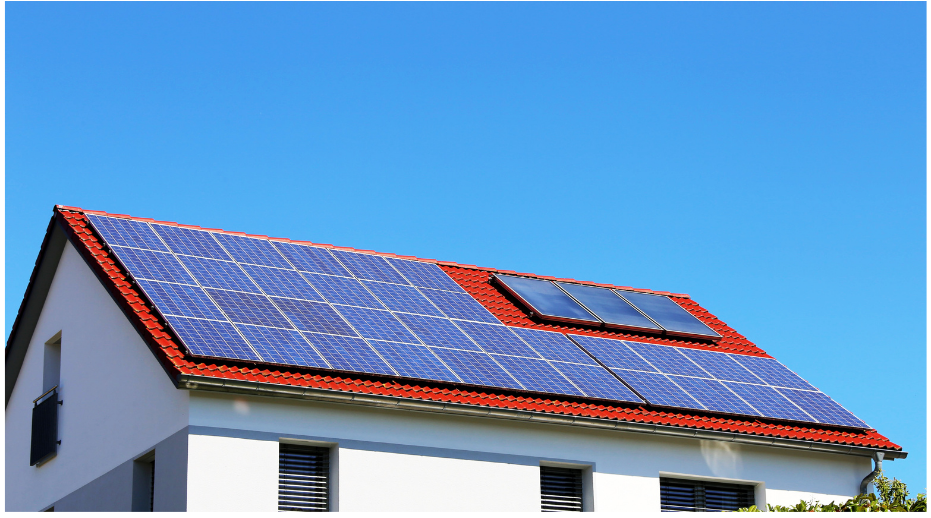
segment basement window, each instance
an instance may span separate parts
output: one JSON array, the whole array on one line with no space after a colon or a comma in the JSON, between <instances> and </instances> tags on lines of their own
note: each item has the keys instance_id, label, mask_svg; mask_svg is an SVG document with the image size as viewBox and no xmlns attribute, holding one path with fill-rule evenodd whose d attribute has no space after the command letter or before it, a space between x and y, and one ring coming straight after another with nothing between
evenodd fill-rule
<instances>
[{"instance_id":1,"label":"basement window","mask_svg":"<svg viewBox=\"0 0 931 518\"><path fill-rule=\"evenodd\" d=\"M329 512L330 470L330 449L326 447L279 443L279 478L278 511Z\"/></svg>"},{"instance_id":2,"label":"basement window","mask_svg":"<svg viewBox=\"0 0 931 518\"><path fill-rule=\"evenodd\" d=\"M755 485L734 484L669 478L660 478L661 492L661 511L733 511L754 505Z\"/></svg>"}]
</instances>

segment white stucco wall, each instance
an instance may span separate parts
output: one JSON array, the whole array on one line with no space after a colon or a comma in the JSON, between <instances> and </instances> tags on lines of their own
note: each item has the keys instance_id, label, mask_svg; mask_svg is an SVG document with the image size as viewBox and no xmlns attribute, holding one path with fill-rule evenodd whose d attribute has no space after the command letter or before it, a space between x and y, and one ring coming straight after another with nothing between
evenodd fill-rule
<instances>
[{"instance_id":1,"label":"white stucco wall","mask_svg":"<svg viewBox=\"0 0 931 518\"><path fill-rule=\"evenodd\" d=\"M278 475L278 442L260 441L237 438L191 435L188 444L188 511L208 511L277 512Z\"/></svg>"},{"instance_id":2,"label":"white stucco wall","mask_svg":"<svg viewBox=\"0 0 931 518\"><path fill-rule=\"evenodd\" d=\"M471 417L463 417L274 398L237 396L197 391L190 396L190 418L192 433L223 435L222 429L257 432L248 441L276 443L279 438L305 438L339 444L339 485L338 504L340 510L539 510L539 461L563 462L593 466L594 511L659 511L659 476L676 474L707 479L759 484L758 503L796 503L802 497L825 501L845 499L856 494L859 482L871 469L869 458L688 439Z\"/></svg>"},{"instance_id":3,"label":"white stucco wall","mask_svg":"<svg viewBox=\"0 0 931 518\"><path fill-rule=\"evenodd\" d=\"M7 511L38 511L130 459L151 449L154 445L187 425L187 391L177 390L140 337L75 249L67 243L5 414L5 487ZM32 400L42 393L44 343L58 332L62 331L60 397L64 402L59 414L59 454L39 467L29 466Z\"/></svg>"}]
</instances>

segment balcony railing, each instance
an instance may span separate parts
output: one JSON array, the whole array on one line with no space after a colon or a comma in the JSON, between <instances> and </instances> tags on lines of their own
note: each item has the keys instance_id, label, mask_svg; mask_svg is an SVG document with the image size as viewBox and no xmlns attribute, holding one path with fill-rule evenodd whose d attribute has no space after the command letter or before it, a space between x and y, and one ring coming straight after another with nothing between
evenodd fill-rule
<instances>
[{"instance_id":1,"label":"balcony railing","mask_svg":"<svg viewBox=\"0 0 931 518\"><path fill-rule=\"evenodd\" d=\"M58 406L63 402L58 400L57 386L50 389L34 400L34 405L32 417L32 430L30 460L30 465L36 465L54 456L57 452L57 447L61 442L58 438Z\"/></svg>"}]
</instances>

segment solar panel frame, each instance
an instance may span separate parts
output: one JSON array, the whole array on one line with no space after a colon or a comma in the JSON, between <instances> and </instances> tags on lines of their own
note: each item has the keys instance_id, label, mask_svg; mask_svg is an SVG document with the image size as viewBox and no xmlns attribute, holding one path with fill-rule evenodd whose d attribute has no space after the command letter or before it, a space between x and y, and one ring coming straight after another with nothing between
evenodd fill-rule
<instances>
[{"instance_id":1,"label":"solar panel frame","mask_svg":"<svg viewBox=\"0 0 931 518\"><path fill-rule=\"evenodd\" d=\"M421 293L433 302L447 317L458 320L474 321L497 324L502 324L496 317L470 295L466 293L461 293L421 288Z\"/></svg>"},{"instance_id":2,"label":"solar panel frame","mask_svg":"<svg viewBox=\"0 0 931 518\"><path fill-rule=\"evenodd\" d=\"M210 232L169 225L153 224L152 227L155 232L164 242L173 253L180 255L188 255L221 260L231 260L232 258L225 250L212 236Z\"/></svg>"},{"instance_id":3,"label":"solar panel frame","mask_svg":"<svg viewBox=\"0 0 931 518\"><path fill-rule=\"evenodd\" d=\"M410 283L414 286L458 292L464 292L466 291L437 265L430 263L386 257L385 259Z\"/></svg>"},{"instance_id":4,"label":"solar panel frame","mask_svg":"<svg viewBox=\"0 0 931 518\"><path fill-rule=\"evenodd\" d=\"M870 429L869 425L857 417L851 412L822 392L782 388L776 388L777 391L819 422L825 424L830 424L863 429Z\"/></svg>"},{"instance_id":5,"label":"solar panel frame","mask_svg":"<svg viewBox=\"0 0 931 518\"><path fill-rule=\"evenodd\" d=\"M492 354L491 357L519 382L526 390L554 394L561 394L579 396L585 395L577 387L544 359L528 358L516 356Z\"/></svg>"},{"instance_id":6,"label":"solar panel frame","mask_svg":"<svg viewBox=\"0 0 931 518\"><path fill-rule=\"evenodd\" d=\"M363 285L386 307L393 312L402 312L433 316L443 316L442 312L428 299L424 296L413 286L400 285L375 281L362 281Z\"/></svg>"},{"instance_id":7,"label":"solar panel frame","mask_svg":"<svg viewBox=\"0 0 931 518\"><path fill-rule=\"evenodd\" d=\"M456 323L466 334L486 352L507 355L520 356L532 358L541 358L539 354L525 343L506 326L463 321Z\"/></svg>"},{"instance_id":8,"label":"solar panel frame","mask_svg":"<svg viewBox=\"0 0 931 518\"><path fill-rule=\"evenodd\" d=\"M301 274L309 284L330 303L335 304L363 307L373 309L385 309L384 305L358 280L354 278L308 273Z\"/></svg>"},{"instance_id":9,"label":"solar panel frame","mask_svg":"<svg viewBox=\"0 0 931 518\"><path fill-rule=\"evenodd\" d=\"M367 342L357 337L309 332L301 332L305 339L314 346L334 369L352 372L389 375L398 375Z\"/></svg>"},{"instance_id":10,"label":"solar panel frame","mask_svg":"<svg viewBox=\"0 0 931 518\"><path fill-rule=\"evenodd\" d=\"M190 353L197 356L252 361L264 361L242 337L230 322L198 319L176 316L167 316L166 321Z\"/></svg>"},{"instance_id":11,"label":"solar panel frame","mask_svg":"<svg viewBox=\"0 0 931 518\"><path fill-rule=\"evenodd\" d=\"M669 377L657 372L646 372L611 368L612 371L639 395L652 405L679 408L706 410L703 406L688 393L672 381Z\"/></svg>"},{"instance_id":12,"label":"solar panel frame","mask_svg":"<svg viewBox=\"0 0 931 518\"><path fill-rule=\"evenodd\" d=\"M567 334L567 336L606 367L651 372L659 372L655 368L629 348L623 341L612 339L582 335Z\"/></svg>"},{"instance_id":13,"label":"solar panel frame","mask_svg":"<svg viewBox=\"0 0 931 518\"><path fill-rule=\"evenodd\" d=\"M278 308L294 325L298 330L302 331L354 337L358 335L351 325L329 304L293 299L270 297Z\"/></svg>"},{"instance_id":14,"label":"solar panel frame","mask_svg":"<svg viewBox=\"0 0 931 518\"><path fill-rule=\"evenodd\" d=\"M428 346L483 352L481 348L476 344L452 321L446 318L433 317L413 314L399 313L395 314L420 341Z\"/></svg>"},{"instance_id":15,"label":"solar panel frame","mask_svg":"<svg viewBox=\"0 0 931 518\"><path fill-rule=\"evenodd\" d=\"M721 382L757 410L764 417L805 422L817 422L817 420L811 417L788 399L781 394L773 387L761 385L747 384L736 382Z\"/></svg>"},{"instance_id":16,"label":"solar panel frame","mask_svg":"<svg viewBox=\"0 0 931 518\"><path fill-rule=\"evenodd\" d=\"M679 348L626 340L623 342L632 350L648 362L657 370L665 374L671 374L698 377L710 377L710 375L677 350Z\"/></svg>"},{"instance_id":17,"label":"solar panel frame","mask_svg":"<svg viewBox=\"0 0 931 518\"><path fill-rule=\"evenodd\" d=\"M409 284L407 280L390 265L383 257L375 255L337 250L332 250L333 255L339 260L341 264L353 274L357 278L361 280L373 280L405 285Z\"/></svg>"},{"instance_id":18,"label":"solar panel frame","mask_svg":"<svg viewBox=\"0 0 931 518\"><path fill-rule=\"evenodd\" d=\"M197 285L197 283L186 268L178 260L171 252L162 252L130 248L119 246L111 246L117 259L135 280L146 279L180 284Z\"/></svg>"},{"instance_id":19,"label":"solar panel frame","mask_svg":"<svg viewBox=\"0 0 931 518\"><path fill-rule=\"evenodd\" d=\"M572 363L599 366L597 362L575 343L561 333L536 329L517 327L509 328L541 356L547 360L551 360Z\"/></svg>"},{"instance_id":20,"label":"solar panel frame","mask_svg":"<svg viewBox=\"0 0 931 518\"><path fill-rule=\"evenodd\" d=\"M307 300L321 302L325 302L324 297L314 289L298 271L247 264L240 264L241 267L252 281L256 283L266 295Z\"/></svg>"},{"instance_id":21,"label":"solar panel frame","mask_svg":"<svg viewBox=\"0 0 931 518\"><path fill-rule=\"evenodd\" d=\"M766 383L744 367L732 358L733 354L688 348L681 348L680 352L689 358L716 379L724 381L735 381L756 384L764 384Z\"/></svg>"},{"instance_id":22,"label":"solar panel frame","mask_svg":"<svg viewBox=\"0 0 931 518\"><path fill-rule=\"evenodd\" d=\"M556 281L555 284L590 312L603 322L606 327L629 330L662 332L663 328L658 325L611 289Z\"/></svg>"},{"instance_id":23,"label":"solar panel frame","mask_svg":"<svg viewBox=\"0 0 931 518\"><path fill-rule=\"evenodd\" d=\"M240 292L208 288L204 289L232 323L238 323L249 324L286 329L293 329L293 326L289 320L267 296Z\"/></svg>"},{"instance_id":24,"label":"solar panel frame","mask_svg":"<svg viewBox=\"0 0 931 518\"><path fill-rule=\"evenodd\" d=\"M490 355L480 352L430 347L433 352L465 383L476 385L524 390L523 386L514 379L511 375L492 359Z\"/></svg>"},{"instance_id":25,"label":"solar panel frame","mask_svg":"<svg viewBox=\"0 0 931 518\"><path fill-rule=\"evenodd\" d=\"M335 306L336 309L363 338L405 343L419 344L417 337L412 334L397 317L388 311L348 306Z\"/></svg>"},{"instance_id":26,"label":"solar panel frame","mask_svg":"<svg viewBox=\"0 0 931 518\"><path fill-rule=\"evenodd\" d=\"M697 338L716 340L722 338L722 336L667 296L620 290L613 290L659 325L669 334Z\"/></svg>"},{"instance_id":27,"label":"solar panel frame","mask_svg":"<svg viewBox=\"0 0 931 518\"><path fill-rule=\"evenodd\" d=\"M509 293L532 311L534 315L546 320L601 326L602 321L565 292L557 285L549 281L508 275L495 274L492 278Z\"/></svg>"},{"instance_id":28,"label":"solar panel frame","mask_svg":"<svg viewBox=\"0 0 931 518\"><path fill-rule=\"evenodd\" d=\"M198 284L206 288L222 289L257 294L262 294L261 290L235 262L217 260L183 255L177 257L194 278Z\"/></svg>"},{"instance_id":29,"label":"solar panel frame","mask_svg":"<svg viewBox=\"0 0 931 518\"><path fill-rule=\"evenodd\" d=\"M163 316L170 315L213 320L225 320L226 317L201 287L197 286L141 279L137 283L154 306Z\"/></svg>"},{"instance_id":30,"label":"solar panel frame","mask_svg":"<svg viewBox=\"0 0 931 518\"><path fill-rule=\"evenodd\" d=\"M707 410L739 415L756 416L761 415L755 409L717 380L696 377L669 375L668 377L693 398L703 405Z\"/></svg>"},{"instance_id":31,"label":"solar panel frame","mask_svg":"<svg viewBox=\"0 0 931 518\"><path fill-rule=\"evenodd\" d=\"M767 358L744 355L731 355L731 357L769 385L779 387L792 388L806 390L817 390L817 389L777 360L773 358Z\"/></svg>"},{"instance_id":32,"label":"solar panel frame","mask_svg":"<svg viewBox=\"0 0 931 518\"><path fill-rule=\"evenodd\" d=\"M168 252L169 250L152 229L148 223L131 219L85 214L92 226L109 246L121 246L149 250Z\"/></svg>"},{"instance_id":33,"label":"solar panel frame","mask_svg":"<svg viewBox=\"0 0 931 518\"><path fill-rule=\"evenodd\" d=\"M331 367L315 348L304 339L300 332L292 329L281 329L268 327L233 323L234 326L246 340L259 354L265 361L278 364L330 369Z\"/></svg>"},{"instance_id":34,"label":"solar panel frame","mask_svg":"<svg viewBox=\"0 0 931 518\"><path fill-rule=\"evenodd\" d=\"M559 371L588 397L627 402L640 403L646 403L626 385L610 372L601 366L576 364L567 362L550 361L550 364Z\"/></svg>"},{"instance_id":35,"label":"solar panel frame","mask_svg":"<svg viewBox=\"0 0 931 518\"><path fill-rule=\"evenodd\" d=\"M351 273L325 248L277 241L270 241L275 248L299 271L313 273L346 277L352 277Z\"/></svg>"},{"instance_id":36,"label":"solar panel frame","mask_svg":"<svg viewBox=\"0 0 931 518\"><path fill-rule=\"evenodd\" d=\"M418 379L435 380L458 383L462 381L435 355L431 349L423 345L402 343L367 339L367 341L379 354L400 376Z\"/></svg>"},{"instance_id":37,"label":"solar panel frame","mask_svg":"<svg viewBox=\"0 0 931 518\"><path fill-rule=\"evenodd\" d=\"M212 233L213 237L217 240L236 262L244 264L251 264L289 269L293 267L267 239L235 235L223 233Z\"/></svg>"}]
</instances>

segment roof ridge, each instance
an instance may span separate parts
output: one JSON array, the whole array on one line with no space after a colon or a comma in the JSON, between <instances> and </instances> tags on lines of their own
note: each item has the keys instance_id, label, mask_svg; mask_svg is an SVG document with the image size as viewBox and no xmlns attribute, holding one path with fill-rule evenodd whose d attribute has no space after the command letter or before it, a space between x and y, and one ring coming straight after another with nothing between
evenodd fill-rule
<instances>
[{"instance_id":1,"label":"roof ridge","mask_svg":"<svg viewBox=\"0 0 931 518\"><path fill-rule=\"evenodd\" d=\"M357 248L278 237L212 228L208 228L169 221L156 220L152 218L146 218L123 214L116 214L61 205L55 205L56 209L64 209L83 213L134 220L205 231L248 237L258 238L301 245L308 245L344 251L424 262L491 272L558 281L616 289L690 299L690 295L665 291L614 285L609 283L599 283L568 278L559 278L552 276L520 272L440 260Z\"/></svg>"}]
</instances>

